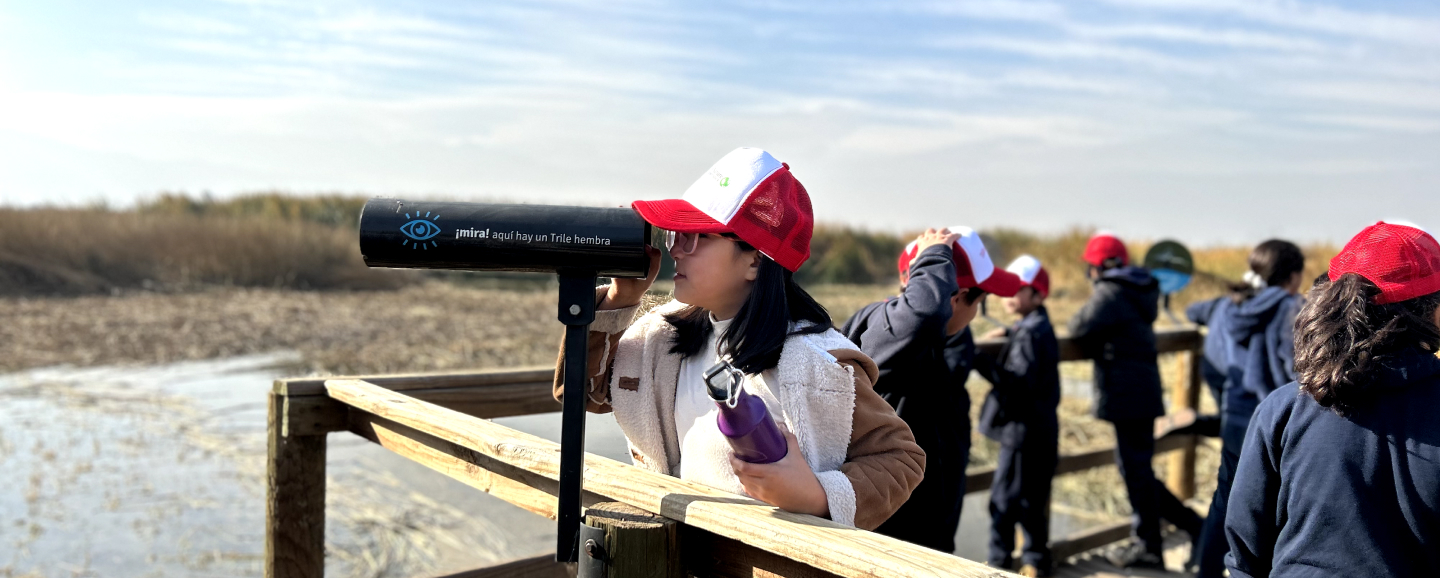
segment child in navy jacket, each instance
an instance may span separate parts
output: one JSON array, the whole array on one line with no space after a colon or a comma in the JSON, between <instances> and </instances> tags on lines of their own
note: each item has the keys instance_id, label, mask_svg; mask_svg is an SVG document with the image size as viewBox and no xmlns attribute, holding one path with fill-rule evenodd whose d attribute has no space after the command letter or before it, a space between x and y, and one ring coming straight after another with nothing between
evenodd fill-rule
<instances>
[{"instance_id":1,"label":"child in navy jacket","mask_svg":"<svg viewBox=\"0 0 1440 578\"><path fill-rule=\"evenodd\" d=\"M875 389L910 427L927 458L924 478L906 503L875 532L949 553L953 551L963 501L970 444L969 397L964 385L970 371L965 359L974 346L964 330L977 313L981 298L988 292L1010 297L1020 286L1019 278L994 266L977 233L966 227L930 230L909 245L898 261L903 289L898 296L862 307L840 330L880 367Z\"/></svg>"},{"instance_id":2,"label":"child in navy jacket","mask_svg":"<svg viewBox=\"0 0 1440 578\"><path fill-rule=\"evenodd\" d=\"M1191 558L1198 563L1198 578L1220 578L1224 572L1223 558L1227 548L1224 536L1224 521L1234 473L1251 417L1258 403L1277 388L1294 380L1294 321L1302 300L1298 291L1303 281L1304 256L1299 247L1287 241L1272 239L1259 244L1249 255L1250 272L1246 276L1246 283L1233 289L1225 304L1216 308L1221 313L1211 316L1210 336L1223 340L1227 359L1221 409L1221 462L1217 475L1217 486L1198 544L1198 552Z\"/></svg>"},{"instance_id":3,"label":"child in navy jacket","mask_svg":"<svg viewBox=\"0 0 1440 578\"><path fill-rule=\"evenodd\" d=\"M1387 577L1440 575L1440 422L1434 414L1440 403L1440 325L1440 243L1420 229L1380 222L1360 232L1329 264L1329 283L1313 288L1295 323L1295 370L1298 382L1278 388L1260 402L1247 432L1231 492L1225 527L1230 549L1225 561L1232 577L1343 576Z\"/></svg>"},{"instance_id":4,"label":"child in navy jacket","mask_svg":"<svg viewBox=\"0 0 1440 578\"><path fill-rule=\"evenodd\" d=\"M1050 487L1057 461L1058 421L1056 410L1060 399L1059 346L1044 303L1049 291L1048 274L1034 257L1025 255L1015 260L1006 270L1017 274L1025 285L1014 296L1003 301L1008 312L1023 316L1013 327L998 329L986 337L1009 337L997 358L978 353L974 361L976 372L994 385L981 408L979 431L1001 444L991 490L991 531L988 562L992 567L1012 568L1016 524L1026 535L1020 575L1043 576L1051 574L1054 564L1048 547Z\"/></svg>"},{"instance_id":5,"label":"child in navy jacket","mask_svg":"<svg viewBox=\"0 0 1440 578\"><path fill-rule=\"evenodd\" d=\"M1138 542L1109 556L1111 563L1119 567L1138 567L1164 570L1160 520L1168 520L1193 538L1199 537L1203 519L1179 500L1153 476L1155 418L1164 414L1153 324L1158 315L1159 285L1146 269L1129 265L1129 255L1123 243L1111 233L1097 233L1087 244L1084 256L1095 287L1090 299L1069 321L1070 338L1094 361L1096 389L1096 416L1115 425L1117 465L1123 478L1132 507L1132 530Z\"/></svg>"}]
</instances>

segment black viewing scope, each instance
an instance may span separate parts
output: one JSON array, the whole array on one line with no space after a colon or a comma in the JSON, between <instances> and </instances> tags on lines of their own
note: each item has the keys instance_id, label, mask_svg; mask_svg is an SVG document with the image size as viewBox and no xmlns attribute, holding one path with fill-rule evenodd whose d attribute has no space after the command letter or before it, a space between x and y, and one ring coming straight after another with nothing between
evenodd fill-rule
<instances>
[{"instance_id":1,"label":"black viewing scope","mask_svg":"<svg viewBox=\"0 0 1440 578\"><path fill-rule=\"evenodd\" d=\"M634 209L564 206L474 203L464 202L423 202L378 198L367 201L360 215L360 249L367 266L374 267L500 271L559 272L567 270L588 271L602 277L644 278L651 261L644 250L651 240L651 228Z\"/></svg>"},{"instance_id":2,"label":"black viewing scope","mask_svg":"<svg viewBox=\"0 0 1440 578\"><path fill-rule=\"evenodd\" d=\"M421 202L379 198L368 201L360 214L359 246L367 267L508 271L556 272L559 282L557 318L565 327L563 368L564 376L558 499L556 560L560 562L597 562L593 555L580 558L581 510L584 446L588 326L595 318L597 277L645 278L651 262L646 250L652 229L634 209L448 202Z\"/></svg>"}]
</instances>

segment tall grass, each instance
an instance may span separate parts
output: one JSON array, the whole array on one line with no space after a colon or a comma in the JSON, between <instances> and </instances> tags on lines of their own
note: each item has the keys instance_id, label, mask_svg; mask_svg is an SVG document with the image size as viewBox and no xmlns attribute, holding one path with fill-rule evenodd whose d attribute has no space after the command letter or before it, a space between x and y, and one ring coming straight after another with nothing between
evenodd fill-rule
<instances>
[{"instance_id":1,"label":"tall grass","mask_svg":"<svg viewBox=\"0 0 1440 578\"><path fill-rule=\"evenodd\" d=\"M135 288L181 290L206 285L319 289L381 289L399 287L408 277L391 272L367 270L362 263L354 231L307 221L142 212L115 212L91 209L0 209L0 294L11 295L96 293Z\"/></svg>"},{"instance_id":2,"label":"tall grass","mask_svg":"<svg viewBox=\"0 0 1440 578\"><path fill-rule=\"evenodd\" d=\"M358 252L355 228L366 197L340 194L299 196L278 192L262 192L224 199L166 192L138 204L133 211L111 211L103 209L0 209L0 294L88 294L133 288L173 290L209 285L322 289L375 289L396 287L421 276L365 269ZM832 284L897 286L895 259L914 234L879 233L845 226L819 224L815 228L809 261L796 273L797 280L808 286ZM1066 316L1090 294L1085 265L1079 258L1092 231L1078 228L1055 235L1038 235L1008 228L981 232L1000 267L1025 252L1043 261L1052 278L1052 312ZM1173 300L1177 306L1223 293L1227 280L1238 280L1245 269L1249 246L1196 249L1196 267L1203 272ZM455 282L547 284L551 277L431 272L424 276ZM1307 279L1319 274L1335 251L1332 246L1307 247ZM1131 243L1132 256L1139 261L1149 243ZM661 275L667 279L674 266L666 260Z\"/></svg>"},{"instance_id":3,"label":"tall grass","mask_svg":"<svg viewBox=\"0 0 1440 578\"><path fill-rule=\"evenodd\" d=\"M170 215L189 215L213 217L248 218L288 221L302 221L357 229L360 211L369 198L357 195L331 194L298 196L276 191L246 194L226 199L215 199L207 194L196 197L183 193L162 193L137 205L136 211L145 214Z\"/></svg>"}]
</instances>

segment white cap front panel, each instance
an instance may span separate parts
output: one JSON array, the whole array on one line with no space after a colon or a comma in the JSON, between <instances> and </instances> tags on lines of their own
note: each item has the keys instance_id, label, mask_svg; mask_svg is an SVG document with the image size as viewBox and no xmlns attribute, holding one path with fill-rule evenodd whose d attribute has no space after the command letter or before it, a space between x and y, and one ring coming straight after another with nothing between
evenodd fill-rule
<instances>
[{"instance_id":1,"label":"white cap front panel","mask_svg":"<svg viewBox=\"0 0 1440 578\"><path fill-rule=\"evenodd\" d=\"M1012 262L1005 270L1015 274L1026 284L1032 284L1036 276L1041 269L1041 264L1037 258L1027 254L1019 257Z\"/></svg>"},{"instance_id":2,"label":"white cap front panel","mask_svg":"<svg viewBox=\"0 0 1440 578\"><path fill-rule=\"evenodd\" d=\"M984 283L993 273L995 267L979 235L973 229L963 226L954 226L947 229L952 233L960 235L957 243L965 253L970 262L972 273L976 283Z\"/></svg>"},{"instance_id":3,"label":"white cap front panel","mask_svg":"<svg viewBox=\"0 0 1440 578\"><path fill-rule=\"evenodd\" d=\"M725 155L687 189L682 198L715 220L728 225L755 187L781 167L782 163L764 150L757 148L741 147Z\"/></svg>"}]
</instances>

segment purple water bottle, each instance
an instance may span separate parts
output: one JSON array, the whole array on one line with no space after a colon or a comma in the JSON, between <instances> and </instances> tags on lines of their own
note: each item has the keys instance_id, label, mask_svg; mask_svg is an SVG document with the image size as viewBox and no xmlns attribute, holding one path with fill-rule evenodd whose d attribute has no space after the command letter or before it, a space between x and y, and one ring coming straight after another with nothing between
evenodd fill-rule
<instances>
[{"instance_id":1,"label":"purple water bottle","mask_svg":"<svg viewBox=\"0 0 1440 578\"><path fill-rule=\"evenodd\" d=\"M737 457L749 463L773 463L785 457L788 449L786 439L770 415L764 401L758 396L745 391L742 386L745 380L743 373L723 359L703 373L708 393L719 409L717 424L721 432L727 439Z\"/></svg>"}]
</instances>

